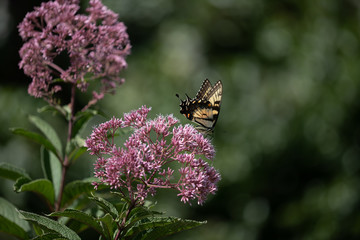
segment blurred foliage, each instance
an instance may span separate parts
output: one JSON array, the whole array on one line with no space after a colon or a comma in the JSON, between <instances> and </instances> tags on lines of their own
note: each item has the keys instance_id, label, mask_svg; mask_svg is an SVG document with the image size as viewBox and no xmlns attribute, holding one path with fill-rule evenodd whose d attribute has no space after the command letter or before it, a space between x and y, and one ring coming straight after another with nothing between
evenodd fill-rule
<instances>
[{"instance_id":1,"label":"blurred foliage","mask_svg":"<svg viewBox=\"0 0 360 240\"><path fill-rule=\"evenodd\" d=\"M356 0L307 0L303 1L287 0L268 1L262 0L185 1L167 0L102 0L106 5L119 14L121 20L127 25L133 47L124 76L127 82L120 87L115 95L109 95L97 106L109 116L116 116L145 104L153 108L152 114L165 114L172 113L184 123L188 121L180 115L176 93L194 96L205 78L209 78L213 83L219 79L223 80L224 92L221 112L213 140L217 150L217 156L214 165L221 171L222 179L218 193L209 199L204 206L184 206L173 192L160 192L157 198L159 210L166 210L168 214L197 220L207 220L208 224L197 229L170 238L177 239L360 239L360 150L359 146L360 128L360 105L358 101L360 82L360 3ZM2 69L0 92L0 103L2 111L0 118L0 161L12 162L31 169L33 174L38 174L39 160L38 146L10 134L7 128L16 126L29 127L26 116L36 113L36 109L44 104L41 100L27 96L26 88L30 81L17 67L19 60L18 51L22 43L15 27L32 7L39 5L41 1L2 0L0 4L0 58ZM40 208L36 203L27 201L27 195L12 194L12 186L0 179L0 195L9 199L25 210ZM74 179L92 175L91 162L84 157L71 174ZM60 128L64 123L59 119L54 122ZM83 96L79 96L77 104L81 105Z\"/></svg>"}]
</instances>

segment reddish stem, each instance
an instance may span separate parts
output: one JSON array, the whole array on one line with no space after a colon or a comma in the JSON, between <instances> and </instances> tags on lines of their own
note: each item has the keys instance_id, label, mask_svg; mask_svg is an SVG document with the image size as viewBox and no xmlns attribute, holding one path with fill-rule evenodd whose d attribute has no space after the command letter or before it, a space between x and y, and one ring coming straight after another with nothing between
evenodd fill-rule
<instances>
[{"instance_id":1,"label":"reddish stem","mask_svg":"<svg viewBox=\"0 0 360 240\"><path fill-rule=\"evenodd\" d=\"M64 160L62 163L62 172L61 177L60 188L58 198L55 204L55 211L59 211L61 208L61 202L63 194L63 189L64 191L66 173L69 166L69 159L68 155L65 154ZM68 123L68 127L67 144L69 144L71 140L73 127L74 119L75 105L75 101L76 85L74 84L73 83L71 91L70 110L70 118Z\"/></svg>"},{"instance_id":2,"label":"reddish stem","mask_svg":"<svg viewBox=\"0 0 360 240\"><path fill-rule=\"evenodd\" d=\"M122 230L124 229L125 225L130 213L132 210L136 205L136 200L131 200L131 202L127 211L126 215L123 219L120 225L118 225L118 231L116 237L115 236L114 240L118 240L121 235Z\"/></svg>"}]
</instances>

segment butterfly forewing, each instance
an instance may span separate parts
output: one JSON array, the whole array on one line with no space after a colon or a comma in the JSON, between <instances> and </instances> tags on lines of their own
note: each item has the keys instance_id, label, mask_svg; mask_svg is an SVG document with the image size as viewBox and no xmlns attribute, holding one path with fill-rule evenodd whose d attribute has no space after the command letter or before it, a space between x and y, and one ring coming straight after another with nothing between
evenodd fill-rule
<instances>
[{"instance_id":1,"label":"butterfly forewing","mask_svg":"<svg viewBox=\"0 0 360 240\"><path fill-rule=\"evenodd\" d=\"M212 132L217 121L220 110L221 101L222 95L222 82L219 80L213 87L207 78L203 83L195 98L193 99L189 99L185 101L181 100L180 111L186 117L197 124L196 128L204 134L208 134Z\"/></svg>"},{"instance_id":2,"label":"butterfly forewing","mask_svg":"<svg viewBox=\"0 0 360 240\"><path fill-rule=\"evenodd\" d=\"M209 80L207 79L205 79L203 83L202 84L202 85L195 98L195 99L200 100L206 98L206 95L212 90L212 86Z\"/></svg>"},{"instance_id":3,"label":"butterfly forewing","mask_svg":"<svg viewBox=\"0 0 360 240\"><path fill-rule=\"evenodd\" d=\"M206 101L207 100L211 103L213 107L217 107L220 108L222 96L222 82L219 80L211 89L208 93L206 97Z\"/></svg>"}]
</instances>

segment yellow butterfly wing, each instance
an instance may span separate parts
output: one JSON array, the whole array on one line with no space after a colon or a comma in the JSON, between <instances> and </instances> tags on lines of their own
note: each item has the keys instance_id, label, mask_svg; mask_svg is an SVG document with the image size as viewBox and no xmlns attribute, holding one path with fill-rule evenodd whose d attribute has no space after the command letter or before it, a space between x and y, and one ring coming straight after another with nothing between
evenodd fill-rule
<instances>
[{"instance_id":1,"label":"yellow butterfly wing","mask_svg":"<svg viewBox=\"0 0 360 240\"><path fill-rule=\"evenodd\" d=\"M205 99L208 94L212 89L212 86L209 80L207 79L205 79L203 83L202 84L202 85L195 98L196 99L198 100Z\"/></svg>"},{"instance_id":2,"label":"yellow butterfly wing","mask_svg":"<svg viewBox=\"0 0 360 240\"><path fill-rule=\"evenodd\" d=\"M193 121L198 124L198 130L204 133L212 132L217 121L220 110L221 103L222 97L222 90L223 86L221 81L218 81L214 86L209 88L203 89L204 83L209 80L205 80L202 87L198 93L204 93L202 100L206 101L206 104L204 104L195 109L193 113Z\"/></svg>"},{"instance_id":3,"label":"yellow butterfly wing","mask_svg":"<svg viewBox=\"0 0 360 240\"><path fill-rule=\"evenodd\" d=\"M220 80L213 86L211 84L209 80L205 79L202 85L195 98L191 99L188 95L186 100L181 100L177 93L176 95L181 101L180 106L180 113L190 120L197 124L196 128L204 134L208 134L212 132L217 121L220 110L221 103L222 97L222 92L223 86Z\"/></svg>"}]
</instances>

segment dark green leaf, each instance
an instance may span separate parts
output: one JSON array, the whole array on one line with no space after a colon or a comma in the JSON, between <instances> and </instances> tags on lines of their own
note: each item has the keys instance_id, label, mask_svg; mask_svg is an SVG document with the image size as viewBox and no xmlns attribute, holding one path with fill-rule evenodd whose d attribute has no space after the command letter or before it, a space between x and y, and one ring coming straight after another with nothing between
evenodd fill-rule
<instances>
[{"instance_id":1,"label":"dark green leaf","mask_svg":"<svg viewBox=\"0 0 360 240\"><path fill-rule=\"evenodd\" d=\"M0 198L0 231L17 237L17 238L24 239L28 239L28 234L26 233L30 231L30 227L28 223L19 217L19 214L14 205L2 198Z\"/></svg>"},{"instance_id":2,"label":"dark green leaf","mask_svg":"<svg viewBox=\"0 0 360 240\"><path fill-rule=\"evenodd\" d=\"M119 214L116 207L110 202L104 199L99 197L94 196L89 198L94 201L107 213L111 214L111 215L114 219L118 218Z\"/></svg>"},{"instance_id":3,"label":"dark green leaf","mask_svg":"<svg viewBox=\"0 0 360 240\"><path fill-rule=\"evenodd\" d=\"M61 238L63 237L59 234L55 233L47 233L42 235L31 239L32 240L52 240L56 239L57 240L64 239L66 238Z\"/></svg>"},{"instance_id":4,"label":"dark green leaf","mask_svg":"<svg viewBox=\"0 0 360 240\"><path fill-rule=\"evenodd\" d=\"M71 117L71 109L69 105L65 105L61 108L64 110L66 119L68 121L70 121Z\"/></svg>"},{"instance_id":5,"label":"dark green leaf","mask_svg":"<svg viewBox=\"0 0 360 240\"><path fill-rule=\"evenodd\" d=\"M46 217L32 213L23 211L19 211L23 216L25 220L29 221L38 225L46 232L49 233L55 232L61 235L61 237L72 240L81 240L80 238L75 232L64 225L63 225L58 222Z\"/></svg>"},{"instance_id":6,"label":"dark green leaf","mask_svg":"<svg viewBox=\"0 0 360 240\"><path fill-rule=\"evenodd\" d=\"M73 127L72 137L76 136L86 125L87 122L94 116L98 114L98 112L97 111L88 109L88 110L81 112L79 112L77 113L75 118L76 120Z\"/></svg>"},{"instance_id":7,"label":"dark green leaf","mask_svg":"<svg viewBox=\"0 0 360 240\"><path fill-rule=\"evenodd\" d=\"M201 222L192 220L188 220L174 217L151 217L145 220L147 221L142 221L138 224L131 228L126 234L127 237L131 236L134 239L142 239L151 240L160 239L173 234L176 233L194 228L201 225L205 224L207 222Z\"/></svg>"},{"instance_id":8,"label":"dark green leaf","mask_svg":"<svg viewBox=\"0 0 360 240\"><path fill-rule=\"evenodd\" d=\"M15 189L18 193L19 192L29 191L37 193L44 197L50 204L53 204L55 199L54 194L54 189L52 183L47 179L39 179L31 181L26 181L26 179L22 178L20 178L15 184Z\"/></svg>"},{"instance_id":9,"label":"dark green leaf","mask_svg":"<svg viewBox=\"0 0 360 240\"><path fill-rule=\"evenodd\" d=\"M13 186L14 187L14 191L17 192L21 192L20 190L21 186L28 183L32 181L31 179L25 177L21 177L17 179Z\"/></svg>"},{"instance_id":10,"label":"dark green leaf","mask_svg":"<svg viewBox=\"0 0 360 240\"><path fill-rule=\"evenodd\" d=\"M159 215L163 214L163 213L155 211L149 210L149 209L142 206L139 207L135 208L134 208L129 215L129 221L138 221L143 218L146 217L155 215Z\"/></svg>"},{"instance_id":11,"label":"dark green leaf","mask_svg":"<svg viewBox=\"0 0 360 240\"><path fill-rule=\"evenodd\" d=\"M48 151L42 145L41 152L41 163L45 178L49 179L53 184L55 195L56 199L58 195L60 190L61 180L62 167L61 164L53 153Z\"/></svg>"},{"instance_id":12,"label":"dark green leaf","mask_svg":"<svg viewBox=\"0 0 360 240\"><path fill-rule=\"evenodd\" d=\"M69 142L68 143L66 147L66 152L69 157L70 155L70 159L72 162L78 158L82 153L86 151L86 148L84 147L85 143L85 140L78 135L77 135Z\"/></svg>"},{"instance_id":13,"label":"dark green leaf","mask_svg":"<svg viewBox=\"0 0 360 240\"><path fill-rule=\"evenodd\" d=\"M50 126L47 122L36 116L29 116L29 120L41 131L52 144L56 149L58 153L62 156L62 144L56 132L51 125Z\"/></svg>"},{"instance_id":14,"label":"dark green leaf","mask_svg":"<svg viewBox=\"0 0 360 240\"><path fill-rule=\"evenodd\" d=\"M149 210L149 208L141 206L138 207L134 208L129 215L126 225L123 231L125 233L136 224L139 224L140 221L147 218L154 217L154 215L160 215L163 213ZM125 211L121 211L124 213L125 213ZM122 215L121 217L123 217Z\"/></svg>"},{"instance_id":15,"label":"dark green leaf","mask_svg":"<svg viewBox=\"0 0 360 240\"><path fill-rule=\"evenodd\" d=\"M115 221L111 215L107 213L101 218L99 218L99 220L103 230L102 231L106 237L104 238L107 239L114 239L112 238L114 234L114 233L117 228L117 225Z\"/></svg>"},{"instance_id":16,"label":"dark green leaf","mask_svg":"<svg viewBox=\"0 0 360 240\"><path fill-rule=\"evenodd\" d=\"M55 113L57 113L57 112L64 116L66 115L66 111L60 106L58 105L50 106L52 105L47 105L43 107L38 109L39 114L40 113L48 111Z\"/></svg>"},{"instance_id":17,"label":"dark green leaf","mask_svg":"<svg viewBox=\"0 0 360 240\"><path fill-rule=\"evenodd\" d=\"M86 229L90 229L88 228L90 227L80 222L73 219L66 218L66 226L68 227L78 234L86 230Z\"/></svg>"},{"instance_id":18,"label":"dark green leaf","mask_svg":"<svg viewBox=\"0 0 360 240\"><path fill-rule=\"evenodd\" d=\"M63 195L62 206L65 206L70 204L74 199L83 194L87 194L90 195L90 193L95 191L94 186L93 187L92 183L98 180L95 178L86 178L88 179L78 180L69 183L65 186Z\"/></svg>"},{"instance_id":19,"label":"dark green leaf","mask_svg":"<svg viewBox=\"0 0 360 240\"><path fill-rule=\"evenodd\" d=\"M58 159L62 159L61 158L56 149L51 142L44 137L36 133L19 128L12 128L11 131L15 134L19 135L24 136L42 145L47 149L52 152L56 155Z\"/></svg>"},{"instance_id":20,"label":"dark green leaf","mask_svg":"<svg viewBox=\"0 0 360 240\"><path fill-rule=\"evenodd\" d=\"M49 215L52 216L58 216L67 217L78 221L85 224L90 227L96 230L98 233L103 234L101 225L97 222L97 219L88 214L78 210L72 209L66 209L65 211L61 212L56 212Z\"/></svg>"},{"instance_id":21,"label":"dark green leaf","mask_svg":"<svg viewBox=\"0 0 360 240\"><path fill-rule=\"evenodd\" d=\"M71 162L73 162L78 158L84 153L88 150L87 149L86 147L79 147L77 148L73 151L71 153L69 156L69 157L71 160Z\"/></svg>"},{"instance_id":22,"label":"dark green leaf","mask_svg":"<svg viewBox=\"0 0 360 240\"><path fill-rule=\"evenodd\" d=\"M29 175L25 172L25 170L12 165L8 163L3 163L0 163L0 177L6 178L11 180L15 180L19 178L20 177L24 177L30 179Z\"/></svg>"}]
</instances>

